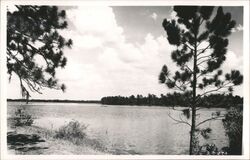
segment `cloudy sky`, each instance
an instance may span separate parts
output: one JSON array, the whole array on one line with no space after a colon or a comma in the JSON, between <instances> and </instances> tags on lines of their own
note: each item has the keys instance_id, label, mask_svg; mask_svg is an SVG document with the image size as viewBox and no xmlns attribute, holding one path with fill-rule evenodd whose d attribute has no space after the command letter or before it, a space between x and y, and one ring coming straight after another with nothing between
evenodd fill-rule
<instances>
[{"instance_id":1,"label":"cloudy sky","mask_svg":"<svg viewBox=\"0 0 250 160\"><path fill-rule=\"evenodd\" d=\"M67 66L63 69L57 70L57 76L61 83L65 83L67 87L65 94L58 90L53 90L47 89L43 90L43 94L31 93L31 98L50 99L68 99L91 100L98 100L105 96L113 96L117 95L128 96L134 94L139 94L146 95L150 93L157 95L169 93L169 91L166 86L158 83L158 76L163 65L166 64L173 70L177 69L170 57L171 51L175 48L169 44L166 38L166 34L161 25L164 18L174 18L175 14L171 7L163 6L157 7L142 6L144 7L130 6L125 7L121 6L117 7L103 6L81 6L77 7L61 7L61 9L65 9L67 14L67 20L69 24L68 29L59 32L66 38L70 38L74 41L72 49L65 49L65 55L68 60ZM232 34L229 39L230 41L227 60L223 65L223 70L228 71L232 68L242 70L243 66L242 46L243 42L243 12L242 7L227 7L223 10L232 12L232 18L236 20L237 24ZM20 87L14 76L12 80L8 85L8 98L21 98ZM242 86L235 89L235 94L242 95Z\"/></svg>"}]
</instances>

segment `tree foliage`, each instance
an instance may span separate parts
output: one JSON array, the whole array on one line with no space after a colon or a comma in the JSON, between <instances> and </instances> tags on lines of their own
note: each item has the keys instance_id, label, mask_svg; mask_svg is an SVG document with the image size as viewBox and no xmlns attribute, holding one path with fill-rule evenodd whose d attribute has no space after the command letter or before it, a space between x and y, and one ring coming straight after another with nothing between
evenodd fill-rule
<instances>
[{"instance_id":1,"label":"tree foliage","mask_svg":"<svg viewBox=\"0 0 250 160\"><path fill-rule=\"evenodd\" d=\"M67 40L59 34L59 30L67 28L66 13L64 10L60 10L55 6L26 6L16 5L16 11L12 12L8 11L7 14L7 67L10 81L13 73L18 76L20 83L22 95L27 98L30 96L29 90L30 91L41 93L41 89L45 87L65 90L65 86L63 83L60 87L56 78L56 69L60 67L64 68L66 64L67 60L62 50L66 47L71 47L72 43L71 39Z\"/></svg>"},{"instance_id":2,"label":"tree foliage","mask_svg":"<svg viewBox=\"0 0 250 160\"><path fill-rule=\"evenodd\" d=\"M240 107L236 107L238 108L233 107L230 109L223 120L223 124L226 130L226 134L228 135L229 139L229 151L228 149L229 154L236 155L241 155L242 153L242 135L243 117L243 113L242 106Z\"/></svg>"},{"instance_id":3,"label":"tree foliage","mask_svg":"<svg viewBox=\"0 0 250 160\"><path fill-rule=\"evenodd\" d=\"M195 141L196 141L196 132L197 128L200 123L196 124L196 111L199 110L199 104L202 98L208 94L219 91L225 93L233 91L233 87L239 85L243 82L243 77L239 71L233 70L229 73L224 74L220 68L226 59L227 49L229 42L227 38L230 34L236 23L231 17L231 13L224 13L223 8L218 6L216 9L216 13L214 14L215 7L209 6L176 6L172 9L176 12L176 19L164 19L162 25L167 34L167 39L170 44L176 46L176 50L172 51L171 56L172 60L180 69L173 74L170 71L166 65L163 66L159 76L160 83L166 84L167 87L185 93L189 93L189 105L192 117L191 122L190 147L190 154L196 154L195 148L197 148Z\"/></svg>"}]
</instances>

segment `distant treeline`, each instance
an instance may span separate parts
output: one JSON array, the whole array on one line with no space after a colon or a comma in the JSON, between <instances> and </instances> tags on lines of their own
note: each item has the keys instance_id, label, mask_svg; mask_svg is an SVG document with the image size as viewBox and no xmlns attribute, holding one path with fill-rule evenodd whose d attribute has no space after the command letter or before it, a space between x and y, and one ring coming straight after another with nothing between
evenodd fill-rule
<instances>
[{"instance_id":1,"label":"distant treeline","mask_svg":"<svg viewBox=\"0 0 250 160\"><path fill-rule=\"evenodd\" d=\"M136 95L137 96L132 95L128 97L116 96L104 97L100 100L102 104L113 105L145 105L152 106L150 105L161 106L190 106L189 103L189 98L190 96L186 94L176 93L175 91L175 93L164 95L163 94L159 97L153 94L148 94L148 96ZM218 94L210 94L212 95L205 96L199 99L197 103L198 106L203 107L207 107L207 108L211 107L226 108L238 106L242 106L243 102L243 98L239 96L234 96L231 94L226 95Z\"/></svg>"},{"instance_id":2,"label":"distant treeline","mask_svg":"<svg viewBox=\"0 0 250 160\"><path fill-rule=\"evenodd\" d=\"M96 100L63 100L55 99L51 100L39 99L31 99L27 101L30 102L51 102L66 103L100 103L100 101ZM7 99L7 101L20 102L25 102L28 100L24 99Z\"/></svg>"}]
</instances>

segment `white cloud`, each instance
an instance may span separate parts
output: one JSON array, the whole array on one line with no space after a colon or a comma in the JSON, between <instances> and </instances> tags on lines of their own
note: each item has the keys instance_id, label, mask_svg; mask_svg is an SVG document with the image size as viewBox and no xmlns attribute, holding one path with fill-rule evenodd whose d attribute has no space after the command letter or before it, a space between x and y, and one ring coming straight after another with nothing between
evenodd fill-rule
<instances>
[{"instance_id":1,"label":"white cloud","mask_svg":"<svg viewBox=\"0 0 250 160\"><path fill-rule=\"evenodd\" d=\"M243 27L240 23L237 27L238 32L239 31L242 31L243 29Z\"/></svg>"},{"instance_id":2,"label":"white cloud","mask_svg":"<svg viewBox=\"0 0 250 160\"><path fill-rule=\"evenodd\" d=\"M172 11L170 13L170 18L173 19L177 20L178 19L177 14L178 13L174 11L172 7Z\"/></svg>"},{"instance_id":3,"label":"white cloud","mask_svg":"<svg viewBox=\"0 0 250 160\"><path fill-rule=\"evenodd\" d=\"M240 70L242 74L243 68L243 58L242 56L238 56L232 51L228 51L226 55L226 60L224 62L222 66L222 68L224 72L229 72L233 69Z\"/></svg>"},{"instance_id":4,"label":"white cloud","mask_svg":"<svg viewBox=\"0 0 250 160\"><path fill-rule=\"evenodd\" d=\"M89 34L94 35L98 37L104 37L109 41L116 41L121 38L122 38L123 29L117 25L115 18L115 16L111 7L93 6L82 6L75 9L69 10L67 13L68 19L70 19L73 23L79 35L87 35ZM119 37L116 36L119 35Z\"/></svg>"},{"instance_id":5,"label":"white cloud","mask_svg":"<svg viewBox=\"0 0 250 160\"><path fill-rule=\"evenodd\" d=\"M154 20L157 20L158 15L154 12L149 16Z\"/></svg>"},{"instance_id":6,"label":"white cloud","mask_svg":"<svg viewBox=\"0 0 250 160\"><path fill-rule=\"evenodd\" d=\"M237 29L233 28L231 30L232 33L236 32L236 30Z\"/></svg>"},{"instance_id":7,"label":"white cloud","mask_svg":"<svg viewBox=\"0 0 250 160\"><path fill-rule=\"evenodd\" d=\"M237 27L231 29L233 30L231 30L234 34L234 32L238 32L243 31L243 27L240 23Z\"/></svg>"},{"instance_id":8,"label":"white cloud","mask_svg":"<svg viewBox=\"0 0 250 160\"><path fill-rule=\"evenodd\" d=\"M71 35L73 39L74 45L72 50L70 50L66 53L69 58L69 66L74 63L75 68L69 67L59 72L66 72L66 75L75 74L74 78L82 79L81 84L79 87L86 91L82 96L87 99L92 99L98 96L97 92L101 93L100 96L122 94L126 95L135 94L142 94L146 95L149 93L154 93L156 94L165 92L165 86L158 84L158 75L162 66L166 63L171 66L171 60L165 57L170 57L172 46L169 45L165 37L153 37L150 33L145 36L145 40L143 44L133 44L125 41L123 33L123 28L119 26L116 22L114 13L110 7L88 9L79 8L68 13L67 14L76 28L75 33L69 33L65 32L64 34ZM85 76L79 76L89 69L83 66L87 65L83 61L93 55L94 54L93 58L95 61L91 63L93 67L89 73ZM68 81L67 84L68 88L68 92L72 92L70 90L72 82ZM85 84L87 83L85 79L91 79L91 83L87 84L92 87L86 87ZM94 49L95 48L98 53L88 52L88 49ZM76 63L81 63L81 66L76 66ZM96 93L93 92L93 87L95 87ZM83 24L89 21L92 21L88 24ZM102 28L98 28L106 25L108 26ZM90 77L100 77L95 79ZM100 12L95 13L96 9ZM58 77L63 80L63 77ZM78 59L84 59L81 61Z\"/></svg>"}]
</instances>

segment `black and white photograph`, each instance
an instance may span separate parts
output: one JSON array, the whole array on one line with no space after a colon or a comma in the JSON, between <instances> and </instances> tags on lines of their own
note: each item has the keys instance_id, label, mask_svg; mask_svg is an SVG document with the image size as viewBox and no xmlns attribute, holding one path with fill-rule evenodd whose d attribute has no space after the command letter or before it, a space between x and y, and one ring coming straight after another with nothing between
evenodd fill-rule
<instances>
[{"instance_id":1,"label":"black and white photograph","mask_svg":"<svg viewBox=\"0 0 250 160\"><path fill-rule=\"evenodd\" d=\"M24 3L4 3L1 7L1 16L5 32L1 36L5 47L1 48L1 87L5 88L1 92L1 127L1 140L5 139L6 143L2 143L1 147L5 148L5 156L41 155L45 156L58 155L101 155L132 156L166 156L180 156L217 157L217 159L234 156L244 159L249 159L249 120L249 79L249 54L249 42L245 42L249 37L249 2L241 1L232 4L214 3L162 3L106 3L97 1L93 3Z\"/></svg>"}]
</instances>

